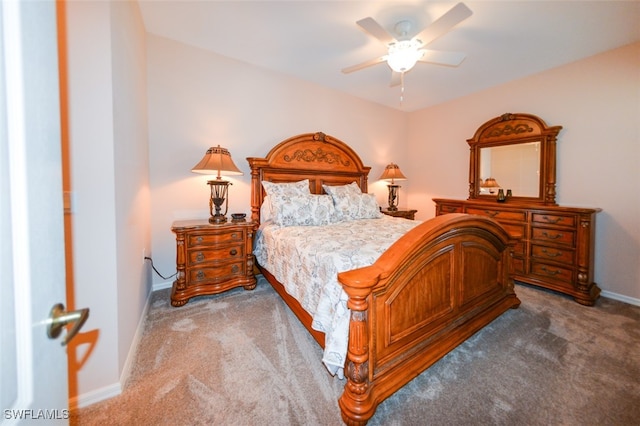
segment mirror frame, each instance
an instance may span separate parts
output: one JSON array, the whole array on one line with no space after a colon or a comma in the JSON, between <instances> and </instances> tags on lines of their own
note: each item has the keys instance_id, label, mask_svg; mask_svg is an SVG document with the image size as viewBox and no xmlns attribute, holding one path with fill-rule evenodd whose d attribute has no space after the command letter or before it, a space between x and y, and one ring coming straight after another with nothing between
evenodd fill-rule
<instances>
[{"instance_id":1,"label":"mirror frame","mask_svg":"<svg viewBox=\"0 0 640 426\"><path fill-rule=\"evenodd\" d=\"M563 126L556 126L548 127L544 121L535 115L519 113L506 113L488 121L479 127L472 138L467 140L470 147L469 187L469 200L487 200L496 201L496 195L480 194L480 152L481 148L520 144L540 141L540 151L539 186L538 197L525 197L515 194L506 201L550 205L556 205L556 139Z\"/></svg>"}]
</instances>

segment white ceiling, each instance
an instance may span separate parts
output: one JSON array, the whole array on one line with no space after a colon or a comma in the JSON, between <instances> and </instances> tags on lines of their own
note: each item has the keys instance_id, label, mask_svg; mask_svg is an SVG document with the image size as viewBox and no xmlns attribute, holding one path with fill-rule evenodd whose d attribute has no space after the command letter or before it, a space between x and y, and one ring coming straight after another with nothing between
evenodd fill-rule
<instances>
[{"instance_id":1,"label":"white ceiling","mask_svg":"<svg viewBox=\"0 0 640 426\"><path fill-rule=\"evenodd\" d=\"M464 1L473 12L472 16L429 45L429 49L459 51L467 53L465 61L457 68L423 63L419 63L405 75L404 101L400 102L400 87L390 87L391 70L383 63L349 74L343 74L340 69L386 54L385 47L355 24L361 18L372 17L393 34L393 26L400 20L411 20L417 33L455 5L457 1L325 1L293 0L289 1L139 0L146 29L150 33L202 48L230 58L275 71L397 109L412 111L440 103L640 40L640 1Z\"/></svg>"}]
</instances>

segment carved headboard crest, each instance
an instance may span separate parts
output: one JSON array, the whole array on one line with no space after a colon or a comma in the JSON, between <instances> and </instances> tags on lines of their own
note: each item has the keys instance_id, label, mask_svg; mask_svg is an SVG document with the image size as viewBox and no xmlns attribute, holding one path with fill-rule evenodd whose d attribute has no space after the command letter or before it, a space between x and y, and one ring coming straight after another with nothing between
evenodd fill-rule
<instances>
[{"instance_id":1,"label":"carved headboard crest","mask_svg":"<svg viewBox=\"0 0 640 426\"><path fill-rule=\"evenodd\" d=\"M323 185L339 185L357 182L363 192L367 192L367 180L370 167L364 166L359 156L345 143L331 136L321 132L316 132L297 135L287 139L274 146L264 158L251 157L247 158L251 169L252 181L252 219L259 222L259 208L265 196L261 182L265 180L275 182L291 182L309 178L311 192L318 194L323 193Z\"/></svg>"}]
</instances>

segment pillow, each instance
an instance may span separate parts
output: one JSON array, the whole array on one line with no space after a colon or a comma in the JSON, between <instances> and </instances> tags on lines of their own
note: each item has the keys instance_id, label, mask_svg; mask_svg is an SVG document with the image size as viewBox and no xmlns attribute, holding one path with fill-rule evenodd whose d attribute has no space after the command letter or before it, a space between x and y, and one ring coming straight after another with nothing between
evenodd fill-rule
<instances>
[{"instance_id":1,"label":"pillow","mask_svg":"<svg viewBox=\"0 0 640 426\"><path fill-rule=\"evenodd\" d=\"M310 194L309 183L308 178L297 182L276 183L268 181L262 181L262 185L267 195L271 197L272 204L275 200L273 199L296 195L301 195Z\"/></svg>"},{"instance_id":2,"label":"pillow","mask_svg":"<svg viewBox=\"0 0 640 426\"><path fill-rule=\"evenodd\" d=\"M262 204L260 208L260 220L261 224L264 224L272 220L273 216L271 208L271 203L269 195L265 196Z\"/></svg>"},{"instance_id":3,"label":"pillow","mask_svg":"<svg viewBox=\"0 0 640 426\"><path fill-rule=\"evenodd\" d=\"M273 220L275 224L282 226L315 226L326 225L337 221L337 218L332 198L328 195L305 194L303 195L295 195L288 197L281 202L274 211Z\"/></svg>"},{"instance_id":4,"label":"pillow","mask_svg":"<svg viewBox=\"0 0 640 426\"><path fill-rule=\"evenodd\" d=\"M353 220L362 219L381 218L383 215L380 210L374 194L360 193L362 194L349 194L338 196L332 194L332 198L338 217L342 220Z\"/></svg>"},{"instance_id":5,"label":"pillow","mask_svg":"<svg viewBox=\"0 0 640 426\"><path fill-rule=\"evenodd\" d=\"M309 183L308 179L295 182L277 183L266 181L262 181L262 185L266 193L261 209L261 223L265 223L271 219L272 219L275 214L279 204L285 201L289 198L293 196L305 195L310 194Z\"/></svg>"},{"instance_id":6,"label":"pillow","mask_svg":"<svg viewBox=\"0 0 640 426\"><path fill-rule=\"evenodd\" d=\"M351 183L346 185L334 185L336 186L328 185L322 185L325 192L333 197L334 195L339 197L345 195L351 194L355 195L362 194L362 192L358 184L355 181Z\"/></svg>"}]
</instances>

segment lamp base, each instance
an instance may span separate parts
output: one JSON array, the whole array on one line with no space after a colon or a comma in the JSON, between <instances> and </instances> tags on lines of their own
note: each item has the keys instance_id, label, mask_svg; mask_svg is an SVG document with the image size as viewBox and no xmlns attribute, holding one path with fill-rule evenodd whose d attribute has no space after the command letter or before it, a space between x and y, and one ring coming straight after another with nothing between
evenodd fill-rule
<instances>
[{"instance_id":1,"label":"lamp base","mask_svg":"<svg viewBox=\"0 0 640 426\"><path fill-rule=\"evenodd\" d=\"M398 207L396 206L391 206L387 207L387 210L390 211L397 211L398 209Z\"/></svg>"},{"instance_id":2,"label":"lamp base","mask_svg":"<svg viewBox=\"0 0 640 426\"><path fill-rule=\"evenodd\" d=\"M222 215L213 215L215 216L211 216L208 221L209 221L210 224L220 224L228 222L226 216Z\"/></svg>"}]
</instances>

